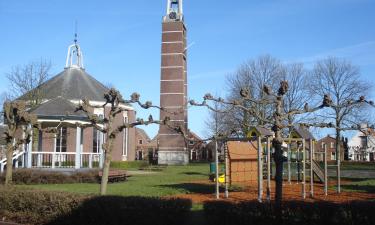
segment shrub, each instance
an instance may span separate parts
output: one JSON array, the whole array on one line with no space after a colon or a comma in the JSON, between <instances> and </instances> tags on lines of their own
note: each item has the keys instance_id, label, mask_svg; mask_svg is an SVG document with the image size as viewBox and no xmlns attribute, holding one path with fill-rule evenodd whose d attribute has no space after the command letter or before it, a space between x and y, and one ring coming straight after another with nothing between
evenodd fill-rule
<instances>
[{"instance_id":1,"label":"shrub","mask_svg":"<svg viewBox=\"0 0 375 225\"><path fill-rule=\"evenodd\" d=\"M54 192L50 192L34 190L28 190L11 187L0 187L0 216L4 217L8 220L24 224L43 224L48 222L53 219L66 214L70 212L73 208L77 208L80 203L87 197L82 195Z\"/></svg>"},{"instance_id":2,"label":"shrub","mask_svg":"<svg viewBox=\"0 0 375 225\"><path fill-rule=\"evenodd\" d=\"M363 225L375 224L375 202L353 202L338 204L327 202L319 202L311 203L296 201L284 202L282 208L282 221L277 221L275 215L275 209L273 204L265 203L259 203L255 201L239 203L236 204L223 201L214 201L204 203L204 210L209 224L221 225L234 224L238 225L245 224L250 224L254 225L261 224L282 224L295 225L299 224L308 225L322 224Z\"/></svg>"},{"instance_id":3,"label":"shrub","mask_svg":"<svg viewBox=\"0 0 375 225\"><path fill-rule=\"evenodd\" d=\"M118 225L122 224L143 225L149 224L156 225L182 225L187 220L187 216L192 206L191 200L181 199L164 199L154 198L132 197L106 196L104 197L97 197L86 201L79 207L71 212L71 213L52 222L48 225L60 225L64 224L75 225L90 225L95 224Z\"/></svg>"},{"instance_id":4,"label":"shrub","mask_svg":"<svg viewBox=\"0 0 375 225\"><path fill-rule=\"evenodd\" d=\"M13 171L13 183L22 185L23 184L53 184L76 183L97 183L99 179L98 170L91 170L83 172L64 173L60 172L50 171L37 170L27 169L18 169ZM3 183L5 179L5 174L0 174L0 183Z\"/></svg>"},{"instance_id":5,"label":"shrub","mask_svg":"<svg viewBox=\"0 0 375 225\"><path fill-rule=\"evenodd\" d=\"M0 187L0 218L5 217L7 221L11 221L24 224L37 225L60 225L64 224L75 225L97 224L104 225L120 225L124 224L143 225L148 224L159 225L183 225L186 220L192 206L191 200L181 199L169 199L134 197L100 196L89 196L74 194L21 189L13 187L9 188L5 187Z\"/></svg>"}]
</instances>

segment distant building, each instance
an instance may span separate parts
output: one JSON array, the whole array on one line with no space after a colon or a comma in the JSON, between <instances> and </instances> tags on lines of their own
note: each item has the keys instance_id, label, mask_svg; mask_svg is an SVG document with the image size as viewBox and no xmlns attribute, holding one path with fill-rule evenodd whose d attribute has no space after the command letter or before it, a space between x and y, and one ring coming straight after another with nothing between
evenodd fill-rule
<instances>
[{"instance_id":1,"label":"distant building","mask_svg":"<svg viewBox=\"0 0 375 225\"><path fill-rule=\"evenodd\" d=\"M348 143L349 147L349 159L355 161L371 161L371 162L375 161L375 133L374 129L370 128L366 127L368 126L363 125L361 131L356 132L356 133Z\"/></svg>"},{"instance_id":2,"label":"distant building","mask_svg":"<svg viewBox=\"0 0 375 225\"><path fill-rule=\"evenodd\" d=\"M157 143L153 142L144 130L140 128L135 128L135 143L136 147L135 154L135 160L155 160L157 156Z\"/></svg>"},{"instance_id":3,"label":"distant building","mask_svg":"<svg viewBox=\"0 0 375 225\"><path fill-rule=\"evenodd\" d=\"M212 155L208 148L207 149L207 144L204 142L202 140L197 134L191 131L189 131L189 135L188 148L190 155L190 161L207 161L212 159Z\"/></svg>"},{"instance_id":4,"label":"distant building","mask_svg":"<svg viewBox=\"0 0 375 225\"><path fill-rule=\"evenodd\" d=\"M323 161L324 159L324 145L327 145L327 161L336 161L336 138L329 135L323 138L318 141L317 142L315 146L315 160L319 161ZM343 161L344 159L344 154L346 150L345 146L346 146L343 140L341 140L340 143L340 160Z\"/></svg>"},{"instance_id":5,"label":"distant building","mask_svg":"<svg viewBox=\"0 0 375 225\"><path fill-rule=\"evenodd\" d=\"M136 141L136 160L147 160L151 162L158 159L159 155L160 134L156 135L153 139L150 139L146 132L142 129L136 127L135 143ZM189 161L204 161L211 160L213 156L209 149L206 147L206 143L202 141L202 140L196 133L189 131L188 136L190 140L186 140L188 148L189 156ZM157 162L152 162L155 163Z\"/></svg>"}]
</instances>

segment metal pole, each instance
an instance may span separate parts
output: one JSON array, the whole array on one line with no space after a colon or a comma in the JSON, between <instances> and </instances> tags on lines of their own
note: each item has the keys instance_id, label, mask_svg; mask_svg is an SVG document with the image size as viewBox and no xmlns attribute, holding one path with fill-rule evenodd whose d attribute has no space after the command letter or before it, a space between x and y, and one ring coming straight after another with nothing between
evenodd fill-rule
<instances>
[{"instance_id":1,"label":"metal pole","mask_svg":"<svg viewBox=\"0 0 375 225\"><path fill-rule=\"evenodd\" d=\"M263 186L263 181L262 166L263 162L262 161L262 147L261 138L259 135L258 140L258 201L261 202L262 202Z\"/></svg>"},{"instance_id":2,"label":"metal pole","mask_svg":"<svg viewBox=\"0 0 375 225\"><path fill-rule=\"evenodd\" d=\"M291 145L289 142L287 152L287 158L288 174L288 183L291 184Z\"/></svg>"},{"instance_id":3,"label":"metal pole","mask_svg":"<svg viewBox=\"0 0 375 225\"><path fill-rule=\"evenodd\" d=\"M327 167L327 146L328 145L324 144L324 192L327 197L328 191L328 182Z\"/></svg>"},{"instance_id":4,"label":"metal pole","mask_svg":"<svg viewBox=\"0 0 375 225\"><path fill-rule=\"evenodd\" d=\"M225 198L228 198L229 196L229 181L228 183L229 179L229 157L228 148L224 148L225 158Z\"/></svg>"},{"instance_id":5,"label":"metal pole","mask_svg":"<svg viewBox=\"0 0 375 225\"><path fill-rule=\"evenodd\" d=\"M304 200L306 197L306 143L305 139L303 139L302 144L303 160L303 173L302 190L303 188L302 192L302 196Z\"/></svg>"},{"instance_id":6,"label":"metal pole","mask_svg":"<svg viewBox=\"0 0 375 225\"><path fill-rule=\"evenodd\" d=\"M337 193L341 193L341 156L340 141L337 147L336 159L337 163Z\"/></svg>"},{"instance_id":7,"label":"metal pole","mask_svg":"<svg viewBox=\"0 0 375 225\"><path fill-rule=\"evenodd\" d=\"M219 189L219 180L218 182L219 176L219 170L218 166L219 168L218 151L218 144L216 139L215 141L215 168L216 166L215 172L216 180L215 178L216 184L216 199L219 199L220 198L219 195L220 194Z\"/></svg>"},{"instance_id":8,"label":"metal pole","mask_svg":"<svg viewBox=\"0 0 375 225\"><path fill-rule=\"evenodd\" d=\"M314 195L314 182L313 165L313 158L314 152L313 152L314 150L313 141L314 140L310 139L310 197L313 197Z\"/></svg>"},{"instance_id":9,"label":"metal pole","mask_svg":"<svg viewBox=\"0 0 375 225\"><path fill-rule=\"evenodd\" d=\"M271 199L270 189L271 189L271 158L271 148L270 139L271 138L267 137L267 201L270 201Z\"/></svg>"},{"instance_id":10,"label":"metal pole","mask_svg":"<svg viewBox=\"0 0 375 225\"><path fill-rule=\"evenodd\" d=\"M300 150L298 145L297 150L297 161L296 159L297 165L297 173L296 171L297 177L297 185L300 181Z\"/></svg>"}]
</instances>

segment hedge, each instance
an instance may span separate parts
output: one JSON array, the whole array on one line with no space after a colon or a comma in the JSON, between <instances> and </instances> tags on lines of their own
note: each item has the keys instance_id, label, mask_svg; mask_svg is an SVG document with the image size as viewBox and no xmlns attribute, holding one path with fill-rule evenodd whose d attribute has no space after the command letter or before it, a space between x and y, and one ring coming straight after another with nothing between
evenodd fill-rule
<instances>
[{"instance_id":1,"label":"hedge","mask_svg":"<svg viewBox=\"0 0 375 225\"><path fill-rule=\"evenodd\" d=\"M60 225L64 224L75 225L97 224L104 225L119 225L125 224L144 225L148 224L159 225L183 225L187 220L192 204L191 200L181 199L169 199L134 197L104 196L89 196L74 194L33 190L28 190L17 188L0 186L0 218L4 218L9 221L30 225Z\"/></svg>"},{"instance_id":2,"label":"hedge","mask_svg":"<svg viewBox=\"0 0 375 225\"><path fill-rule=\"evenodd\" d=\"M52 171L48 171L28 169L17 169L13 171L13 184L17 184L21 185L26 184L26 185L31 184L54 184L77 183L97 183L100 179L98 175L99 174L98 170L90 170L82 172L65 173ZM0 183L4 183L5 177L5 172L0 175Z\"/></svg>"},{"instance_id":3,"label":"hedge","mask_svg":"<svg viewBox=\"0 0 375 225\"><path fill-rule=\"evenodd\" d=\"M19 188L0 186L0 217L4 218L8 221L17 222L23 224L44 224L60 216L62 216L68 213L73 209L78 207L88 196L74 194L55 192L50 192L34 190L19 189Z\"/></svg>"},{"instance_id":4,"label":"hedge","mask_svg":"<svg viewBox=\"0 0 375 225\"><path fill-rule=\"evenodd\" d=\"M61 225L65 224L74 225L90 225L94 224L109 225L131 224L132 225L183 225L188 219L188 217L192 204L191 200L183 199L164 199L154 198L132 197L106 196L104 197L97 197L84 202L81 206L74 210L69 214L50 223L47 225Z\"/></svg>"},{"instance_id":5,"label":"hedge","mask_svg":"<svg viewBox=\"0 0 375 225\"><path fill-rule=\"evenodd\" d=\"M282 221L277 221L274 205L275 204L261 203L254 201L238 203L231 203L223 201L213 201L204 203L204 211L209 224L216 225L227 225L231 224L242 225L242 224L261 225L283 224L294 225L302 224L305 225L328 224L332 225L336 224L349 225L371 225L375 224L375 201L359 201L340 204L325 202L318 202L310 203L298 201L294 201L284 202L282 208Z\"/></svg>"}]
</instances>

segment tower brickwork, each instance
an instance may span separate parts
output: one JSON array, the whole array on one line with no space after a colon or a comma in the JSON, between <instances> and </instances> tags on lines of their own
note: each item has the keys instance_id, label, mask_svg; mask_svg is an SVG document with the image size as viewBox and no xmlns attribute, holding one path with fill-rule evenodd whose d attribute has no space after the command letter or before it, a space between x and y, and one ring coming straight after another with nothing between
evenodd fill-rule
<instances>
[{"instance_id":1,"label":"tower brickwork","mask_svg":"<svg viewBox=\"0 0 375 225\"><path fill-rule=\"evenodd\" d=\"M160 119L162 120L166 117L170 117L170 124L175 127L180 127L187 131L188 127L187 102L188 101L187 92L187 57L186 52L187 40L186 36L187 32L184 22L182 7L182 0L168 0L167 7L167 15L163 17L162 30L161 68L160 97L160 105L164 110L160 110ZM160 125L158 137L159 137L158 149L158 158L159 164L187 164L189 160L189 156L186 142L182 135L166 126Z\"/></svg>"}]
</instances>

